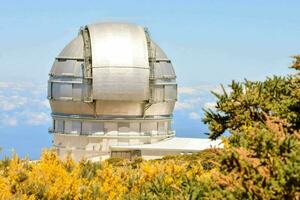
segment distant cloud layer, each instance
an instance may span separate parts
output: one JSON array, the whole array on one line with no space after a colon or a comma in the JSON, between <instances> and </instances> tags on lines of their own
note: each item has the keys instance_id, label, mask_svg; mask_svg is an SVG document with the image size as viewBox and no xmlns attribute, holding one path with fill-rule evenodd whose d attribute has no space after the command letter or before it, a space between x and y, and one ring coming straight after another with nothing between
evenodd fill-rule
<instances>
[{"instance_id":1,"label":"distant cloud layer","mask_svg":"<svg viewBox=\"0 0 300 200\"><path fill-rule=\"evenodd\" d=\"M190 112L189 114L189 118L193 120L197 120L202 118L201 117L198 113L194 112Z\"/></svg>"},{"instance_id":2,"label":"distant cloud layer","mask_svg":"<svg viewBox=\"0 0 300 200\"><path fill-rule=\"evenodd\" d=\"M204 104L204 108L206 109L215 110L216 108L216 104L217 106L216 102L208 102Z\"/></svg>"},{"instance_id":3,"label":"distant cloud layer","mask_svg":"<svg viewBox=\"0 0 300 200\"><path fill-rule=\"evenodd\" d=\"M48 124L50 120L49 109L49 104L46 98L46 85L36 84L28 82L15 83L11 82L0 82L0 127L12 127L20 125L25 125L36 126L41 125Z\"/></svg>"},{"instance_id":4,"label":"distant cloud layer","mask_svg":"<svg viewBox=\"0 0 300 200\"><path fill-rule=\"evenodd\" d=\"M195 119L196 117L195 113L199 113L202 112L202 109L209 109L214 110L216 105L215 98L213 94L211 94L211 90L212 91L216 93L221 93L223 92L221 87L220 86L212 85L197 85L199 86L183 87L179 87L178 89L178 93L179 97L175 107L175 111L182 112L187 111L185 112L189 112L189 115L190 119ZM226 91L228 91L228 88L225 88Z\"/></svg>"}]
</instances>

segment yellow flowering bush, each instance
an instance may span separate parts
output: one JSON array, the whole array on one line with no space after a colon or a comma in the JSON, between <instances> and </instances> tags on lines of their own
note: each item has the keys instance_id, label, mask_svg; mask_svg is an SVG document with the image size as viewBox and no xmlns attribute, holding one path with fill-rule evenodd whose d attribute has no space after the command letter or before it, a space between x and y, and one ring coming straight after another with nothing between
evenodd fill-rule
<instances>
[{"instance_id":1,"label":"yellow flowering bush","mask_svg":"<svg viewBox=\"0 0 300 200\"><path fill-rule=\"evenodd\" d=\"M216 155L217 150L203 152L202 155L180 156L170 156L159 160L145 161L140 158L132 161L120 159L109 159L99 163L95 163L85 160L76 163L69 157L62 161L51 149L43 152L39 161L33 162L26 159L21 159L15 155L10 159L4 158L0 163L0 200L15 199L93 199L182 199L190 198L192 193L201 183L202 179L210 179L213 167L204 169L209 159L201 160L205 154Z\"/></svg>"}]
</instances>

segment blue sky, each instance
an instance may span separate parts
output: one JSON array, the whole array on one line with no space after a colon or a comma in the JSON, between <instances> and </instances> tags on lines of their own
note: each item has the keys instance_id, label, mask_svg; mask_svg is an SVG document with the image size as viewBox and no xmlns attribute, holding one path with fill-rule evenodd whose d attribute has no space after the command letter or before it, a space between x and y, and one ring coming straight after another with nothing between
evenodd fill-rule
<instances>
[{"instance_id":1,"label":"blue sky","mask_svg":"<svg viewBox=\"0 0 300 200\"><path fill-rule=\"evenodd\" d=\"M164 1L50 1L30 1L2 1L0 5L0 111L0 145L3 149L2 154L9 152L13 147L21 155L29 154L33 157L38 157L41 147L48 147L51 143L51 137L47 132L50 121L49 116L50 111L46 99L46 84L50 68L55 57L64 46L68 42L77 34L80 26L99 21L123 21L139 24L148 27L152 37L164 50L172 61L177 74L179 86L179 101L174 113L174 126L179 136L202 137L207 128L199 121L202 116L201 107L213 107L214 98L209 94L209 90L218 90L218 83L228 84L233 79L242 80L246 77L252 80L261 80L273 74L282 75L290 72L287 68L291 61L290 56L300 52L300 22L299 1Z\"/></svg>"}]
</instances>

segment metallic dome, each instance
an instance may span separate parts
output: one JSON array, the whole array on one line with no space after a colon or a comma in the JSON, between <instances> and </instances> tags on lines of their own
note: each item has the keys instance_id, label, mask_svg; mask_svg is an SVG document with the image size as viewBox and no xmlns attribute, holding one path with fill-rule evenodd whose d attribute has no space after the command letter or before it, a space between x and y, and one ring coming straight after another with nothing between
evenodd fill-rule
<instances>
[{"instance_id":1,"label":"metallic dome","mask_svg":"<svg viewBox=\"0 0 300 200\"><path fill-rule=\"evenodd\" d=\"M171 124L172 114L177 97L177 91L176 76L171 62L158 45L153 42L146 28L137 25L122 23L98 23L85 26L80 29L78 36L67 45L56 58L49 75L48 88L48 98L52 109L53 125L51 130L54 134L54 146L63 151L83 149L85 156L91 139L97 137L93 143L102 145L96 145L99 151L107 152L109 147L103 147L103 139L113 139L111 143L137 144L150 143L174 136L174 131L171 130ZM75 136L82 136L80 144L74 145L77 141Z\"/></svg>"}]
</instances>

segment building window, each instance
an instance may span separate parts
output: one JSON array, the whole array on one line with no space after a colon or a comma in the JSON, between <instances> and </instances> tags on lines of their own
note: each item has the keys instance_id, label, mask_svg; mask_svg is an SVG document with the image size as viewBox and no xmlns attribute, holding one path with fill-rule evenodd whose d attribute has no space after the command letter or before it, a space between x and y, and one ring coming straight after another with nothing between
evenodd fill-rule
<instances>
[{"instance_id":1,"label":"building window","mask_svg":"<svg viewBox=\"0 0 300 200\"><path fill-rule=\"evenodd\" d=\"M55 120L55 126L54 124L55 130L55 132L62 133L64 133L64 120L58 119Z\"/></svg>"},{"instance_id":2,"label":"building window","mask_svg":"<svg viewBox=\"0 0 300 200\"><path fill-rule=\"evenodd\" d=\"M131 132L140 133L140 123L138 122L131 122L130 125L130 130Z\"/></svg>"},{"instance_id":3,"label":"building window","mask_svg":"<svg viewBox=\"0 0 300 200\"><path fill-rule=\"evenodd\" d=\"M130 130L130 123L128 122L118 122L118 129L119 133L128 133Z\"/></svg>"},{"instance_id":4,"label":"building window","mask_svg":"<svg viewBox=\"0 0 300 200\"><path fill-rule=\"evenodd\" d=\"M141 125L141 132L145 133L143 134L146 135L151 135L155 132L157 132L157 123L155 122L142 122Z\"/></svg>"},{"instance_id":5,"label":"building window","mask_svg":"<svg viewBox=\"0 0 300 200\"><path fill-rule=\"evenodd\" d=\"M72 134L80 134L81 132L81 122L79 121L71 120L67 120L69 121L65 121L65 133Z\"/></svg>"},{"instance_id":6,"label":"building window","mask_svg":"<svg viewBox=\"0 0 300 200\"><path fill-rule=\"evenodd\" d=\"M116 135L118 134L118 127L117 123L113 122L105 122L104 125L104 132L105 134Z\"/></svg>"},{"instance_id":7,"label":"building window","mask_svg":"<svg viewBox=\"0 0 300 200\"><path fill-rule=\"evenodd\" d=\"M52 94L54 99L71 99L72 97L72 84L62 83L52 83Z\"/></svg>"},{"instance_id":8,"label":"building window","mask_svg":"<svg viewBox=\"0 0 300 200\"><path fill-rule=\"evenodd\" d=\"M82 134L86 135L101 134L101 135L104 134L104 126L103 122L83 122L82 127Z\"/></svg>"},{"instance_id":9,"label":"building window","mask_svg":"<svg viewBox=\"0 0 300 200\"><path fill-rule=\"evenodd\" d=\"M158 134L163 135L167 132L167 129L166 122L162 121L163 122L158 122Z\"/></svg>"}]
</instances>

